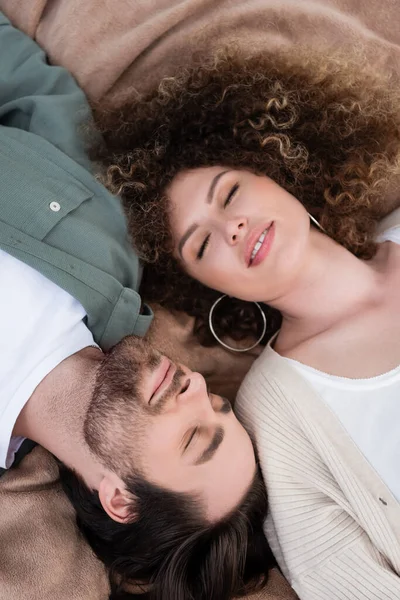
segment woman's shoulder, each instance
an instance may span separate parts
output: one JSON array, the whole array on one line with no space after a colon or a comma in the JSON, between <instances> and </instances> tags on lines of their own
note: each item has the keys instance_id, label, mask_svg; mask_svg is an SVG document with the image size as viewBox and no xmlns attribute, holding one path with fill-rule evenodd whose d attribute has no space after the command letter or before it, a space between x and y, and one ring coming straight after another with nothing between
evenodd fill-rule
<instances>
[{"instance_id":1,"label":"woman's shoulder","mask_svg":"<svg viewBox=\"0 0 400 600\"><path fill-rule=\"evenodd\" d=\"M256 422L264 427L269 427L275 422L292 420L298 406L301 406L305 395L309 391L307 387L300 389L299 384L301 377L289 363L268 345L254 363L241 384L235 404L235 410L241 420L249 425Z\"/></svg>"},{"instance_id":2,"label":"woman's shoulder","mask_svg":"<svg viewBox=\"0 0 400 600\"><path fill-rule=\"evenodd\" d=\"M252 391L256 388L261 392L265 387L270 385L272 381L279 381L281 376L280 369L281 362L284 360L281 356L274 351L269 343L255 361L246 375L239 390L239 395L242 395L247 389Z\"/></svg>"},{"instance_id":3,"label":"woman's shoulder","mask_svg":"<svg viewBox=\"0 0 400 600\"><path fill-rule=\"evenodd\" d=\"M287 359L282 356L272 348L271 342L269 342L261 354L255 361L244 379L238 393L243 393L244 391L257 389L261 391L271 388L279 388L282 393L289 394L295 389L297 390L297 386L299 375Z\"/></svg>"}]
</instances>

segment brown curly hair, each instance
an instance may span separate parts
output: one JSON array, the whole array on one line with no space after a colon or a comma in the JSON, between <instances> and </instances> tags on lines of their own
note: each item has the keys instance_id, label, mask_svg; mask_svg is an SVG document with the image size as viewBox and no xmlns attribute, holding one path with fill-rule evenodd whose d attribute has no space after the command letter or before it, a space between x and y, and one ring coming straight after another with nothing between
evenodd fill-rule
<instances>
[{"instance_id":1,"label":"brown curly hair","mask_svg":"<svg viewBox=\"0 0 400 600\"><path fill-rule=\"evenodd\" d=\"M236 50L228 50L210 59L199 60L188 69L162 81L158 88L142 97L125 98L118 107L106 110L94 107L95 120L103 135L104 144L95 150L95 157L103 167L102 181L114 193L122 196L134 245L147 264L141 292L146 300L157 302L170 309L182 310L196 317L196 329L203 343L211 343L206 320L211 304L218 295L186 275L172 254L173 247L169 224L169 201L165 190L180 171L206 166L220 165L266 175L292 194L318 219L329 235L359 257L365 259L371 258L376 250L374 239L376 223L394 207L394 191L400 182L400 96L390 85L390 81L369 71L361 61L319 56L313 51L299 50L296 56L263 54L244 57ZM227 332L237 340L255 332L254 304L234 303L219 319L219 334ZM280 314L266 306L269 336L279 327Z\"/></svg>"}]
</instances>

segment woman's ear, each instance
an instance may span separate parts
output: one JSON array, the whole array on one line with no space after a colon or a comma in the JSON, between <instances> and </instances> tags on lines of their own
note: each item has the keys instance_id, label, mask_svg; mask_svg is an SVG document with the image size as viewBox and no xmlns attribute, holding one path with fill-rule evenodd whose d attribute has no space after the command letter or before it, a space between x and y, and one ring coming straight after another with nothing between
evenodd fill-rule
<instances>
[{"instance_id":1,"label":"woman's ear","mask_svg":"<svg viewBox=\"0 0 400 600\"><path fill-rule=\"evenodd\" d=\"M135 509L135 497L127 490L125 485L121 479L114 473L106 473L100 483L98 490L99 498L103 508L110 518L117 522L124 524L135 520L136 516Z\"/></svg>"}]
</instances>

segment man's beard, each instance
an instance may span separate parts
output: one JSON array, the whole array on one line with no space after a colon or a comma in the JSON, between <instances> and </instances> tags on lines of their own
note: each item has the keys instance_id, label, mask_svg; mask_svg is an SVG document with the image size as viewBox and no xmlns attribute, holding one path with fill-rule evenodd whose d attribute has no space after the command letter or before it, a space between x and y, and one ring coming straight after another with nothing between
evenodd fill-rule
<instances>
[{"instance_id":1,"label":"man's beard","mask_svg":"<svg viewBox=\"0 0 400 600\"><path fill-rule=\"evenodd\" d=\"M182 384L182 379L184 375L184 371L179 367L177 367L171 382L167 389L157 402L157 406L154 410L148 407L147 399L143 397L143 392L146 378L151 376L160 365L163 357L146 339L131 336L124 340L124 344L120 344L114 349L117 353L116 358L124 364L126 370L130 371L132 400L134 399L146 412L155 413L161 412L161 408L171 396L177 393Z\"/></svg>"},{"instance_id":2,"label":"man's beard","mask_svg":"<svg viewBox=\"0 0 400 600\"><path fill-rule=\"evenodd\" d=\"M87 410L83 430L85 440L92 452L107 466L117 472L132 466L132 458L140 449L140 443L144 436L148 420L160 413L170 398L178 392L185 383L184 372L178 367L168 388L158 400L155 407L150 407L144 395L145 381L161 363L162 357L146 339L128 336L106 354L98 369L93 394Z\"/></svg>"}]
</instances>

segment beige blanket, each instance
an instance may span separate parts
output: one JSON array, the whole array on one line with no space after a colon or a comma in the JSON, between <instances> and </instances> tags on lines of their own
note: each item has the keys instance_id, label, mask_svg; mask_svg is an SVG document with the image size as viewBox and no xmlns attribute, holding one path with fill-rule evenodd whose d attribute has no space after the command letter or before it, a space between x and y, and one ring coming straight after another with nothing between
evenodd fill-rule
<instances>
[{"instance_id":1,"label":"beige blanket","mask_svg":"<svg viewBox=\"0 0 400 600\"><path fill-rule=\"evenodd\" d=\"M140 90L151 87L189 62L194 51L235 43L247 51L275 48L284 44L296 50L296 45L305 43L328 49L361 49L370 63L393 74L394 85L398 85L400 76L400 6L397 0L0 0L0 7L14 23L38 41L45 49L53 62L67 67L92 99L109 101L132 85ZM75 600L102 600L107 597L107 583L103 570L75 529L72 512L59 489L54 463L42 449L36 449L18 468L0 479L1 516L0 521L0 600ZM170 351L173 338L172 354L207 374L217 390L223 390L227 380L235 373L226 393L232 397L239 381L251 362L252 357L231 355L220 349L204 350L194 343L190 320L159 311L151 333L159 346ZM259 598L273 600L290 600L295 597L279 574L275 572L267 591Z\"/></svg>"},{"instance_id":2,"label":"beige blanket","mask_svg":"<svg viewBox=\"0 0 400 600\"><path fill-rule=\"evenodd\" d=\"M58 469L51 455L38 446L26 457L18 467L9 471L0 478L0 600L107 600L109 588L105 571L75 527L73 510L61 489L57 477ZM269 596L252 596L250 600L295 600L279 572L274 571L269 587Z\"/></svg>"},{"instance_id":3,"label":"beige blanket","mask_svg":"<svg viewBox=\"0 0 400 600\"><path fill-rule=\"evenodd\" d=\"M397 0L67 0L0 0L0 6L17 25L31 35L45 48L53 62L63 65L73 72L89 96L97 99L112 95L132 85L140 89L151 86L189 61L192 52L205 47L209 49L233 41L248 49L273 48L283 44L295 47L300 42L330 49L360 47L364 49L369 61L379 68L393 69L397 76L400 71L400 49L399 4Z\"/></svg>"}]
</instances>

